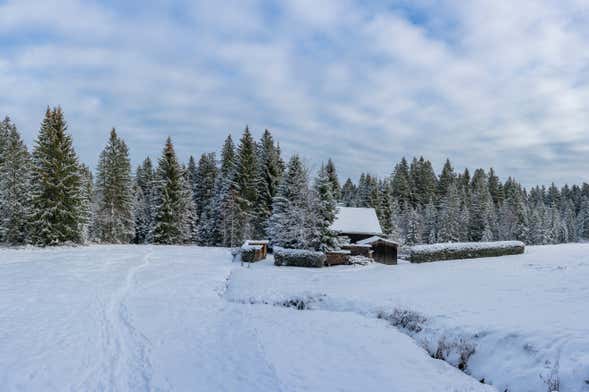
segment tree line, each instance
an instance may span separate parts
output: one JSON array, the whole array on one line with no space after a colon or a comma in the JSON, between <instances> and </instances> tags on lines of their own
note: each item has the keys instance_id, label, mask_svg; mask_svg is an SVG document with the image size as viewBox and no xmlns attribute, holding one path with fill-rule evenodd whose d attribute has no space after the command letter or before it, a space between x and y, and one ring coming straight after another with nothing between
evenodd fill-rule
<instances>
[{"instance_id":1,"label":"tree line","mask_svg":"<svg viewBox=\"0 0 589 392\"><path fill-rule=\"evenodd\" d=\"M47 109L32 151L28 151L14 123L7 116L0 124L0 242L13 245L32 244L40 246L87 243L188 244L235 247L247 239L270 238L274 244L285 247L323 250L337 247L337 237L329 228L335 218L337 205L375 208L383 230L389 237L406 244L465 241L483 241L517 239L530 244L545 244L577 241L589 238L589 185L537 187L527 190L512 178L502 182L492 170L476 169L472 176L468 170L457 174L448 159L438 176L429 160L414 158L410 164L403 157L389 177L380 179L369 174L362 174L356 185L349 177L341 187L334 163L330 158L313 177L301 158L295 154L286 162L282 159L280 146L268 130L256 141L247 126L237 144L228 135L222 147L219 160L215 152L204 153L197 160L191 156L186 165L178 161L172 140L168 138L156 164L148 157L133 172L126 143L113 128L100 157L95 173L79 161L61 107Z\"/></svg>"}]
</instances>

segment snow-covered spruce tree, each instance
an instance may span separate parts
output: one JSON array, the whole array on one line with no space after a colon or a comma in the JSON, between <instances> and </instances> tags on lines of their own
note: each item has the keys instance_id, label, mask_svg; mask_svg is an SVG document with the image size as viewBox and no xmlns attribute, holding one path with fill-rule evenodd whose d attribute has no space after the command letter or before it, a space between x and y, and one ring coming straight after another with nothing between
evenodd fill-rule
<instances>
[{"instance_id":1,"label":"snow-covered spruce tree","mask_svg":"<svg viewBox=\"0 0 589 392\"><path fill-rule=\"evenodd\" d=\"M81 208L82 214L82 221L80 225L80 230L82 238L82 242L93 240L97 237L96 216L96 207L93 176L89 167L83 164L80 165L81 186L82 204Z\"/></svg>"},{"instance_id":2,"label":"snow-covered spruce tree","mask_svg":"<svg viewBox=\"0 0 589 392\"><path fill-rule=\"evenodd\" d=\"M342 195L339 181L335 165L331 158L329 158L326 167L327 174L330 182L332 186L333 197L334 197L336 201L340 201L342 199Z\"/></svg>"},{"instance_id":3,"label":"snow-covered spruce tree","mask_svg":"<svg viewBox=\"0 0 589 392\"><path fill-rule=\"evenodd\" d=\"M269 228L272 243L277 246L292 248L311 249L312 245L308 234L312 232L313 217L309 194L308 179L308 173L298 155L293 155L288 164L283 178L273 203L273 213L270 219Z\"/></svg>"},{"instance_id":4,"label":"snow-covered spruce tree","mask_svg":"<svg viewBox=\"0 0 589 392\"><path fill-rule=\"evenodd\" d=\"M447 159L443 167L441 174L440 173L437 189L437 203L438 207L441 200L447 195L449 186L456 180L456 175L449 159Z\"/></svg>"},{"instance_id":5,"label":"snow-covered spruce tree","mask_svg":"<svg viewBox=\"0 0 589 392\"><path fill-rule=\"evenodd\" d=\"M262 239L267 237L267 228L268 220L272 212L272 201L277 191L281 179L282 173L279 151L275 144L271 133L266 129L260 141L257 145L257 179L258 183L257 187L258 191L254 209L255 216L254 223L254 232L253 237Z\"/></svg>"},{"instance_id":6,"label":"snow-covered spruce tree","mask_svg":"<svg viewBox=\"0 0 589 392\"><path fill-rule=\"evenodd\" d=\"M196 208L194 199L192 183L192 174L187 168L183 168L183 196L185 208L185 212L183 217L184 223L184 232L185 230L184 239L186 243L196 243L199 237L198 224L198 216L196 212Z\"/></svg>"},{"instance_id":7,"label":"snow-covered spruce tree","mask_svg":"<svg viewBox=\"0 0 589 392\"><path fill-rule=\"evenodd\" d=\"M151 233L153 228L154 214L155 177L153 165L151 160L148 156L144 161L136 170L134 185L134 190L133 213L135 220L135 234L134 243L141 244L151 242Z\"/></svg>"},{"instance_id":8,"label":"snow-covered spruce tree","mask_svg":"<svg viewBox=\"0 0 589 392\"><path fill-rule=\"evenodd\" d=\"M421 217L416 209L411 206L408 206L405 213L406 215L406 228L405 243L408 245L413 245L417 244L422 243L422 226Z\"/></svg>"},{"instance_id":9,"label":"snow-covered spruce tree","mask_svg":"<svg viewBox=\"0 0 589 392\"><path fill-rule=\"evenodd\" d=\"M193 193L195 205L195 212L197 216L200 216L210 202L214 194L215 182L217 175L217 169L216 154L214 153L205 153L201 155L197 168L196 175L196 179L194 180L195 186Z\"/></svg>"},{"instance_id":10,"label":"snow-covered spruce tree","mask_svg":"<svg viewBox=\"0 0 589 392\"><path fill-rule=\"evenodd\" d=\"M445 195L440 204L440 208L437 232L437 240L440 242L458 242L462 240L461 231L461 224L464 223L462 218L464 214L461 208L460 196L456 184L451 183L448 188L447 194Z\"/></svg>"},{"instance_id":11,"label":"snow-covered spruce tree","mask_svg":"<svg viewBox=\"0 0 589 392\"><path fill-rule=\"evenodd\" d=\"M97 203L96 219L97 225L97 239L104 243L128 243L135 237L135 222L133 212L133 184L131 174L131 167L126 143L118 136L115 129L113 128L106 146L100 155L97 171L96 185Z\"/></svg>"},{"instance_id":12,"label":"snow-covered spruce tree","mask_svg":"<svg viewBox=\"0 0 589 392\"><path fill-rule=\"evenodd\" d=\"M582 200L577 218L577 229L576 229L579 239L584 240L589 240L589 197L584 196Z\"/></svg>"},{"instance_id":13,"label":"snow-covered spruce tree","mask_svg":"<svg viewBox=\"0 0 589 392\"><path fill-rule=\"evenodd\" d=\"M347 207L355 207L356 205L356 187L350 178L347 178L347 179L342 188L342 203Z\"/></svg>"},{"instance_id":14,"label":"snow-covered spruce tree","mask_svg":"<svg viewBox=\"0 0 589 392\"><path fill-rule=\"evenodd\" d=\"M67 127L61 108L57 107L53 109L47 109L36 143L32 156L33 165L32 176L33 189L32 196L32 242L38 245L57 245L69 242L79 243L84 239L79 227L84 223L82 184L78 159L72 145L72 138L66 133Z\"/></svg>"},{"instance_id":15,"label":"snow-covered spruce tree","mask_svg":"<svg viewBox=\"0 0 589 392\"><path fill-rule=\"evenodd\" d=\"M26 147L16 127L7 117L0 125L0 241L15 245L27 242L30 227L29 222L31 210L31 159Z\"/></svg>"},{"instance_id":16,"label":"snow-covered spruce tree","mask_svg":"<svg viewBox=\"0 0 589 392\"><path fill-rule=\"evenodd\" d=\"M259 194L258 184L260 180L258 176L256 154L257 146L247 126L243 134L237 149L236 160L236 168L234 180L238 193L238 202L241 213L241 224L242 230L239 234L243 240L254 236L255 212L255 208Z\"/></svg>"},{"instance_id":17,"label":"snow-covered spruce tree","mask_svg":"<svg viewBox=\"0 0 589 392\"><path fill-rule=\"evenodd\" d=\"M436 242L437 238L436 228L437 226L437 210L433 202L431 200L424 208L423 236L423 241L432 244Z\"/></svg>"},{"instance_id":18,"label":"snow-covered spruce tree","mask_svg":"<svg viewBox=\"0 0 589 392\"><path fill-rule=\"evenodd\" d=\"M186 210L183 175L182 169L177 159L171 139L169 136L158 163L158 168L156 173L155 206L154 224L152 237L154 243L161 244L180 244L184 242L187 236L187 231L185 225L185 218Z\"/></svg>"},{"instance_id":19,"label":"snow-covered spruce tree","mask_svg":"<svg viewBox=\"0 0 589 392\"><path fill-rule=\"evenodd\" d=\"M501 206L505 197L503 186L500 180L495 173L494 169L490 168L488 175L488 182L489 192L492 198L494 204L496 208Z\"/></svg>"},{"instance_id":20,"label":"snow-covered spruce tree","mask_svg":"<svg viewBox=\"0 0 589 392\"><path fill-rule=\"evenodd\" d=\"M334 186L326 166L322 165L317 177L315 178L313 186L313 209L312 213L315 223L313 226L314 231L313 235L312 246L319 251L324 251L337 248L337 233L330 228L334 221L336 216L337 203L333 195Z\"/></svg>"},{"instance_id":21,"label":"snow-covered spruce tree","mask_svg":"<svg viewBox=\"0 0 589 392\"><path fill-rule=\"evenodd\" d=\"M193 198L193 207L195 208L194 213L198 215L198 211L196 211L196 203L197 201L195 197L198 191L198 170L194 156L190 155L187 167L185 169L185 179L186 185L190 188L191 194Z\"/></svg>"},{"instance_id":22,"label":"snow-covered spruce tree","mask_svg":"<svg viewBox=\"0 0 589 392\"><path fill-rule=\"evenodd\" d=\"M495 215L493 201L489 189L485 172L481 169L477 169L474 174L472 181L472 193L470 207L469 238L472 241L481 241L484 235L486 240L491 241L494 236L493 232Z\"/></svg>"},{"instance_id":23,"label":"snow-covered spruce tree","mask_svg":"<svg viewBox=\"0 0 589 392\"><path fill-rule=\"evenodd\" d=\"M412 189L411 192L413 206L418 207L424 207L429 201L434 199L436 195L437 185L437 181L438 181L430 161L426 161L422 156L418 159L414 158L410 168L410 184Z\"/></svg>"},{"instance_id":24,"label":"snow-covered spruce tree","mask_svg":"<svg viewBox=\"0 0 589 392\"><path fill-rule=\"evenodd\" d=\"M235 158L235 147L231 135L226 138L221 153L221 165L219 174L216 178L214 196L201 215L199 225L199 243L203 245L219 245L229 247L240 246L241 236L238 234L241 233L240 219L241 215L237 201L237 187L234 181L236 169Z\"/></svg>"},{"instance_id":25,"label":"snow-covered spruce tree","mask_svg":"<svg viewBox=\"0 0 589 392\"><path fill-rule=\"evenodd\" d=\"M392 175L391 185L393 197L398 201L401 206L403 206L411 201L411 187L409 173L409 167L407 162L405 158L403 157L400 163L396 165Z\"/></svg>"}]
</instances>

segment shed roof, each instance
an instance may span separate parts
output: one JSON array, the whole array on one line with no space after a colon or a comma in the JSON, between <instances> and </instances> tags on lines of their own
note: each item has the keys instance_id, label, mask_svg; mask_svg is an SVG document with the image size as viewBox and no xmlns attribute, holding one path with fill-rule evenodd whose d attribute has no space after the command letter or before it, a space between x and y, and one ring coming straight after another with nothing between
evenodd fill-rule
<instances>
[{"instance_id":1,"label":"shed roof","mask_svg":"<svg viewBox=\"0 0 589 392\"><path fill-rule=\"evenodd\" d=\"M382 230L374 208L362 208L342 207L338 207L335 222L332 224L331 229L343 234L368 234L377 235L382 234Z\"/></svg>"},{"instance_id":2,"label":"shed roof","mask_svg":"<svg viewBox=\"0 0 589 392\"><path fill-rule=\"evenodd\" d=\"M394 241L380 237L381 236L374 236L363 240L357 241L357 244L362 245L370 245L379 242L385 243L390 245L399 246L397 245L399 244Z\"/></svg>"}]
</instances>

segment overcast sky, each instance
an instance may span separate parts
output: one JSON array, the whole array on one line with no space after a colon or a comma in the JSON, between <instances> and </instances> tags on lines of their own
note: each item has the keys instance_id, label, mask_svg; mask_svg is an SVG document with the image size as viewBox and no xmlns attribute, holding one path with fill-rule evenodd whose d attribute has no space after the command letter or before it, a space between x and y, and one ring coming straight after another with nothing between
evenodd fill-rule
<instances>
[{"instance_id":1,"label":"overcast sky","mask_svg":"<svg viewBox=\"0 0 589 392\"><path fill-rule=\"evenodd\" d=\"M50 1L0 1L0 115L10 115L31 146L47 105L62 105L81 160L94 167L112 125L128 141L134 165L148 155L158 157L166 137L170 134L182 159L218 149L229 131L237 139L247 123L258 138L265 127L271 130L287 155L298 151L313 167L332 156L342 177L357 177L363 170L383 177L402 156L425 155L439 171L446 157L450 157L457 168L494 167L503 179L512 174L526 185L589 181L589 10L586 0L506 1L473 0L371 1L336 0L232 1Z\"/></svg>"}]
</instances>

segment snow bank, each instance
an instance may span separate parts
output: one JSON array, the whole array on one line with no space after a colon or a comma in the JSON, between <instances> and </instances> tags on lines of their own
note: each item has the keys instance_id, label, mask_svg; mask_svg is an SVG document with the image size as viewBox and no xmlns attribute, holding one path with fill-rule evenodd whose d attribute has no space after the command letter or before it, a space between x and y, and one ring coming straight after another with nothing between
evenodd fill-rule
<instances>
[{"instance_id":1,"label":"snow bank","mask_svg":"<svg viewBox=\"0 0 589 392\"><path fill-rule=\"evenodd\" d=\"M321 252L298 249L290 249L278 247L274 247L274 260L276 266L285 266L308 267L319 268L325 266L326 255Z\"/></svg>"},{"instance_id":2,"label":"snow bank","mask_svg":"<svg viewBox=\"0 0 589 392\"><path fill-rule=\"evenodd\" d=\"M525 247L525 243L518 241L503 241L499 242L479 242L457 243L443 243L427 245L417 245L410 248L410 253L409 257L411 262L416 263L445 260L466 259L470 258L491 257L520 254L524 253Z\"/></svg>"}]
</instances>

